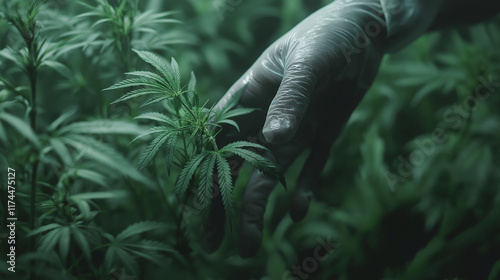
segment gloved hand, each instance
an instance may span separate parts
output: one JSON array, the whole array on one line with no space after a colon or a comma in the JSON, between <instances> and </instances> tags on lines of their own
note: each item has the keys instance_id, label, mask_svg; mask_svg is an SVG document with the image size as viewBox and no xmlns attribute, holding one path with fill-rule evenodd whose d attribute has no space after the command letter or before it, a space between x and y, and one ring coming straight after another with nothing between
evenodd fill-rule
<instances>
[{"instance_id":1,"label":"gloved hand","mask_svg":"<svg viewBox=\"0 0 500 280\"><path fill-rule=\"evenodd\" d=\"M307 147L312 149L299 177L290 208L291 218L299 222L306 214L313 192L329 154L329 149L342 127L373 81L383 55L391 44L384 44L388 38L386 17L397 23L415 20L413 12L398 15L405 7L398 6L390 0L338 0L311 15L270 46L244 75L234 84L215 107L220 110L235 93L244 87L238 106L250 108L260 108L260 110L237 120L241 130L239 134L219 135L219 142L231 142L237 140L261 139L277 159L276 164L284 172ZM255 170L249 179L242 202L240 225L240 256L247 257L254 255L258 249L262 240L263 218L268 198L277 181L269 178ZM211 253L218 248L224 236L224 213L220 202L215 198L204 234L204 248ZM395 24L394 41L401 45L406 36L398 37L398 29L406 30ZM270 155L266 155L271 160L275 159Z\"/></svg>"}]
</instances>

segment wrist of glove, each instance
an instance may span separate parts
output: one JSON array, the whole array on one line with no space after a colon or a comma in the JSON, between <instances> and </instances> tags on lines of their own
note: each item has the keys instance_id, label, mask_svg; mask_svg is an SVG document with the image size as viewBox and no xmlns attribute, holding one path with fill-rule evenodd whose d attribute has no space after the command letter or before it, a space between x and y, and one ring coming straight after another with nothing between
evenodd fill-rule
<instances>
[{"instance_id":1,"label":"wrist of glove","mask_svg":"<svg viewBox=\"0 0 500 280\"><path fill-rule=\"evenodd\" d=\"M387 25L387 36L383 43L384 43L386 51L391 52L399 50L417 38L430 29L436 18L447 2L446 0L380 0Z\"/></svg>"}]
</instances>

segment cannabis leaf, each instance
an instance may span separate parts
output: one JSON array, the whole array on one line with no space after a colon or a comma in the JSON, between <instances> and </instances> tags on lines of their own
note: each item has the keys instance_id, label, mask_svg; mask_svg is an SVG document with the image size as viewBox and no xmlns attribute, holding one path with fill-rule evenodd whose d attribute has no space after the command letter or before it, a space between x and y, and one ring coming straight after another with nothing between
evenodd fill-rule
<instances>
[{"instance_id":1,"label":"cannabis leaf","mask_svg":"<svg viewBox=\"0 0 500 280\"><path fill-rule=\"evenodd\" d=\"M196 90L196 77L192 72L187 87L181 85L181 74L176 60L172 58L170 62L163 59L150 52L134 50L138 56L158 72L144 71L134 71L125 74L135 77L117 83L105 90L130 89L128 93L117 99L114 103L142 97L150 97L141 106L162 102L167 109L165 113L155 112L150 112L139 115L135 119L155 123L155 126L136 137L133 141L146 137L153 137L139 159L138 169L144 169L155 157L160 150L164 151L166 167L169 175L172 166L178 166L181 170L176 180L175 189L178 200L182 203L186 200L189 187L198 187L197 198L203 207L203 212L209 209L214 191L213 187L218 187L228 217L232 217L233 207L233 177L228 159L236 155L245 160L268 176L280 180L285 185L284 179L277 167L265 157L259 154L259 150L271 154L265 147L254 143L242 141L234 142L219 149L216 140L216 136L222 129L221 123L233 126L239 131L238 125L232 118L248 114L256 110L251 108L236 108L244 88L235 93L224 108L214 113L214 107L206 108L207 103L200 106L198 94Z\"/></svg>"}]
</instances>

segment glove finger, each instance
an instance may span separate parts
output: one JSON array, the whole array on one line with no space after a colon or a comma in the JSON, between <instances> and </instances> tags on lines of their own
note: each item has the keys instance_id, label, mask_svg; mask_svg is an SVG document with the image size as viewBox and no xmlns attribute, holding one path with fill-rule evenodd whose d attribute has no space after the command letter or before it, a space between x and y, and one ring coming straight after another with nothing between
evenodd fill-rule
<instances>
[{"instance_id":1,"label":"glove finger","mask_svg":"<svg viewBox=\"0 0 500 280\"><path fill-rule=\"evenodd\" d=\"M234 95L236 93L243 88L245 88L241 95L239 105L250 108L267 108L275 94L282 80L283 67L279 57L275 53L275 49L279 47L276 42L264 52L245 73L236 81L219 101L215 107L215 111L222 109Z\"/></svg>"},{"instance_id":2,"label":"glove finger","mask_svg":"<svg viewBox=\"0 0 500 280\"><path fill-rule=\"evenodd\" d=\"M310 202L312 199L314 190L320 181L320 176L329 157L329 151L332 144L335 139L334 135L325 135L328 134L334 134L332 133L325 133L314 140L311 146L311 151L299 176L290 207L290 215L293 221L297 222L303 219L307 213Z\"/></svg>"},{"instance_id":3,"label":"glove finger","mask_svg":"<svg viewBox=\"0 0 500 280\"><path fill-rule=\"evenodd\" d=\"M306 112L310 101L311 96L316 87L319 78L316 74L317 69L311 66L302 59L289 64L285 69L282 81L275 97L270 104L263 130L263 134L268 142L276 144L286 143L295 135Z\"/></svg>"},{"instance_id":4,"label":"glove finger","mask_svg":"<svg viewBox=\"0 0 500 280\"><path fill-rule=\"evenodd\" d=\"M255 255L261 243L263 226L263 218L269 196L279 180L272 179L266 176L258 170L254 170L250 177L245 190L242 202L241 211L239 249L241 256L245 258ZM289 144L274 148L273 152L279 161L279 169L284 172L290 165L300 154L304 149L303 143L299 144ZM272 161L276 161L274 157L268 152L265 157Z\"/></svg>"},{"instance_id":5,"label":"glove finger","mask_svg":"<svg viewBox=\"0 0 500 280\"><path fill-rule=\"evenodd\" d=\"M290 207L290 214L293 221L298 222L302 220L306 215L313 196L313 192L320 182L321 174L329 157L331 146L341 132L344 125L351 115L354 108L366 91L358 86L354 81L334 82L330 88L334 88L337 93L335 94L322 93L317 102L319 108L313 108L317 113L316 117L320 123L319 127L311 146L311 151L299 176ZM337 108L333 111L331 108Z\"/></svg>"}]
</instances>

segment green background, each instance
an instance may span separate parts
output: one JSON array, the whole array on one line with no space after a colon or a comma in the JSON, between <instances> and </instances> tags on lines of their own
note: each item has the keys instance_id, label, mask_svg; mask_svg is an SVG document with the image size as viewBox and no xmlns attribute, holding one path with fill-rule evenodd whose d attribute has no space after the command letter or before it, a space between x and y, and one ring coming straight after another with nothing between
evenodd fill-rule
<instances>
[{"instance_id":1,"label":"green background","mask_svg":"<svg viewBox=\"0 0 500 280\"><path fill-rule=\"evenodd\" d=\"M186 84L191 70L196 74L200 97L213 105L271 43L309 14L331 1L271 0L216 1L212 0L156 1L82 1L90 6L64 0L46 2L37 16L38 37L51 52L37 71L37 126L34 132L29 126L30 81L23 69L24 42L18 31L3 16L0 20L0 102L1 221L7 221L7 166L16 169L17 254L15 275L6 269L7 231L1 230L0 279L109 279L370 279L500 279L500 118L498 110L500 106L500 19L425 35L398 53L386 55L375 83L354 113L334 146L307 217L301 223L293 224L287 212L296 177L308 153L300 157L287 173L288 190L277 187L268 202L262 246L255 258L241 259L237 252L237 231L228 231L221 249L212 255L205 254L200 246L201 220L195 209L182 221L173 188L179 169L168 176L162 155L139 173L134 168L147 141L130 142L147 124L135 125L132 117L149 110L133 102L109 105L125 92L101 90L123 79L125 72L146 67L130 49L150 50L168 59L173 56L179 63L183 79ZM100 129L80 128L81 142L69 147L57 144L57 131L78 122L100 121L104 119L116 121L115 126ZM25 17L29 1L3 0L0 5L3 14ZM30 222L32 166L39 164L36 180L35 231L26 236L32 230ZM155 21L152 14L142 18L142 26L130 24L146 11L157 13L177 11L165 18L178 20L183 23ZM335 249L322 261L314 260L314 250L323 244L318 239L335 242ZM237 208L251 168L245 166L236 184L234 195ZM115 13L86 14L96 7L103 11L110 6ZM301 267L303 277L293 272L293 266ZM57 150L66 148L66 159ZM53 124L62 115L61 124ZM483 98L475 95L479 88Z\"/></svg>"}]
</instances>

